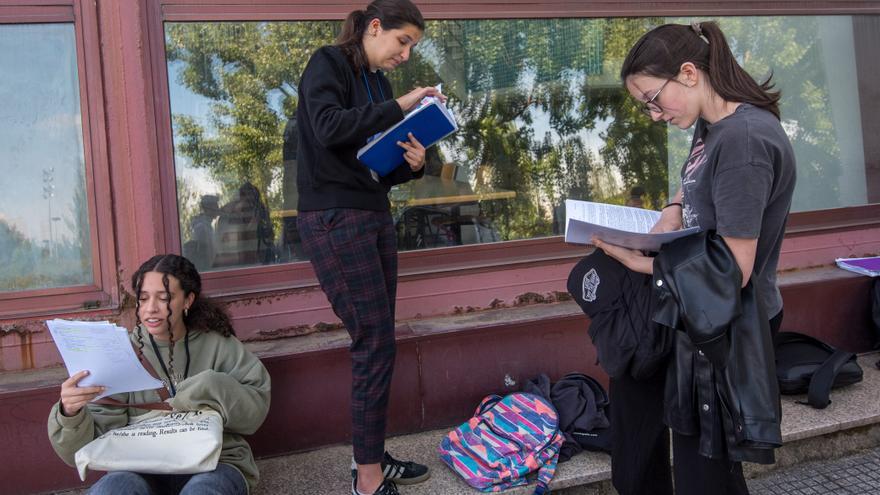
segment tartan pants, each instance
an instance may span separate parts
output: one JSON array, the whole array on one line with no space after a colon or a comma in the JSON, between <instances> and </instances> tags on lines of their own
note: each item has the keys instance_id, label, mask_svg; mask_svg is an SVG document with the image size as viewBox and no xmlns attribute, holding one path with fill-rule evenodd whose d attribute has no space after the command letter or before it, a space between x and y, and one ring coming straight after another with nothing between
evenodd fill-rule
<instances>
[{"instance_id":1,"label":"tartan pants","mask_svg":"<svg viewBox=\"0 0 880 495\"><path fill-rule=\"evenodd\" d=\"M299 212L297 224L305 253L309 258L319 282L335 313L342 321L351 338L352 386L351 398L352 438L355 462L362 464L378 463L383 459L388 401L396 353L394 331L397 276L397 238L390 213L386 211L374 211L343 208Z\"/></svg>"}]
</instances>

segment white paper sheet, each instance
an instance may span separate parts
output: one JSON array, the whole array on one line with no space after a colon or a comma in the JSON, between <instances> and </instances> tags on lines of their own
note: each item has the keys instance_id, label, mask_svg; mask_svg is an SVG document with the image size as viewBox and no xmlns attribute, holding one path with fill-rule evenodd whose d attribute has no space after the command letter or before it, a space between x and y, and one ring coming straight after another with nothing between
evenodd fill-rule
<instances>
[{"instance_id":1,"label":"white paper sheet","mask_svg":"<svg viewBox=\"0 0 880 495\"><path fill-rule=\"evenodd\" d=\"M574 200L566 200L566 219L565 242L590 244L593 236L597 237L608 243L629 248L650 251L658 251L662 245L675 239L699 232L697 227L664 233L648 233L660 217L660 212L637 208Z\"/></svg>"},{"instance_id":2,"label":"white paper sheet","mask_svg":"<svg viewBox=\"0 0 880 495\"><path fill-rule=\"evenodd\" d=\"M95 398L99 398L118 393L160 388L164 386L162 382L152 377L140 363L130 343L127 330L107 322L94 322L74 321L55 319L46 322L70 376L83 370L87 370L91 373L79 382L78 386L104 386L107 390Z\"/></svg>"}]
</instances>

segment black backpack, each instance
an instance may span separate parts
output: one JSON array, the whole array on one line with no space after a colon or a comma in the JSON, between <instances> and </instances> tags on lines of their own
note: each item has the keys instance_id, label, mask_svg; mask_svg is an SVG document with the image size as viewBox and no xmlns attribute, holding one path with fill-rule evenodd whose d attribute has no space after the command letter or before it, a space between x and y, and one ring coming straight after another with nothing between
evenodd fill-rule
<instances>
[{"instance_id":1,"label":"black backpack","mask_svg":"<svg viewBox=\"0 0 880 495\"><path fill-rule=\"evenodd\" d=\"M813 337L795 332L780 332L775 336L776 369L780 392L784 394L808 394L807 402L798 402L823 410L830 402L830 393L831 389L859 382L863 380L863 373L854 353L837 349Z\"/></svg>"},{"instance_id":2,"label":"black backpack","mask_svg":"<svg viewBox=\"0 0 880 495\"><path fill-rule=\"evenodd\" d=\"M612 438L608 414L609 398L607 393L600 383L588 375L575 372L566 375L552 385L547 375L543 374L525 383L523 391L541 396L551 401L558 414L559 420L559 428L565 438L559 454L559 462L564 462L583 450L611 452Z\"/></svg>"},{"instance_id":3,"label":"black backpack","mask_svg":"<svg viewBox=\"0 0 880 495\"><path fill-rule=\"evenodd\" d=\"M590 317L589 335L596 349L599 363L608 375L615 378L627 373L636 379L643 379L655 375L666 363L673 346L675 330L654 322L653 317L657 304L656 293L652 289L652 277L631 271L599 248L572 267L567 283L568 291L586 315Z\"/></svg>"}]
</instances>

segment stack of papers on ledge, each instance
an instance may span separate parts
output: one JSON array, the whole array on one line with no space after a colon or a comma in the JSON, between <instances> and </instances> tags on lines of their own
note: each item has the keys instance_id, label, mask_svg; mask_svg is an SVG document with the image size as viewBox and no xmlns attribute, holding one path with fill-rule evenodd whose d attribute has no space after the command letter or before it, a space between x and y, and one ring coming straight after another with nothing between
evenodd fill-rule
<instances>
[{"instance_id":1,"label":"stack of papers on ledge","mask_svg":"<svg viewBox=\"0 0 880 495\"><path fill-rule=\"evenodd\" d=\"M405 162L404 155L405 150L397 144L398 141L406 143L409 139L408 135L411 131L415 137L426 149L450 134L458 130L457 124L453 116L446 106L437 97L425 97L419 107L407 114L404 119L374 138L366 145L358 150L357 157L362 163L383 177Z\"/></svg>"},{"instance_id":2,"label":"stack of papers on ledge","mask_svg":"<svg viewBox=\"0 0 880 495\"><path fill-rule=\"evenodd\" d=\"M118 393L163 388L163 383L150 375L140 362L130 342L128 332L125 328L106 322L73 321L57 319L45 322L63 359L70 376L87 369L90 374L78 382L78 386L106 386L106 391L95 399Z\"/></svg>"},{"instance_id":3,"label":"stack of papers on ledge","mask_svg":"<svg viewBox=\"0 0 880 495\"><path fill-rule=\"evenodd\" d=\"M839 258L835 260L838 267L849 271L873 277L880 276L880 256L874 256L876 257L854 258Z\"/></svg>"},{"instance_id":4,"label":"stack of papers on ledge","mask_svg":"<svg viewBox=\"0 0 880 495\"><path fill-rule=\"evenodd\" d=\"M660 217L661 213L657 211L593 202L574 200L565 200L566 218L565 241L570 243L591 244L594 236L610 244L645 251L659 251L661 246L675 239L699 232L697 227L662 233L648 233Z\"/></svg>"}]
</instances>

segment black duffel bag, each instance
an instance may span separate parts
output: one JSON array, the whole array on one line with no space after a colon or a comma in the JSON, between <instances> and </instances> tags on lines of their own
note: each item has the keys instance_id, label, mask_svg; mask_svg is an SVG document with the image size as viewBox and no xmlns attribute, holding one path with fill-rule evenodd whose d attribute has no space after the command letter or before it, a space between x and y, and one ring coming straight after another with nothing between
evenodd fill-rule
<instances>
[{"instance_id":1,"label":"black duffel bag","mask_svg":"<svg viewBox=\"0 0 880 495\"><path fill-rule=\"evenodd\" d=\"M813 337L795 332L779 332L775 338L776 369L780 392L784 394L808 394L807 402L800 402L822 410L830 403L830 390L862 381L863 372L854 353L837 349Z\"/></svg>"}]
</instances>

